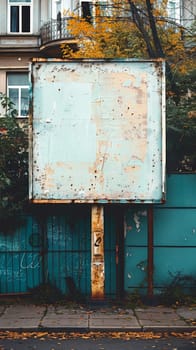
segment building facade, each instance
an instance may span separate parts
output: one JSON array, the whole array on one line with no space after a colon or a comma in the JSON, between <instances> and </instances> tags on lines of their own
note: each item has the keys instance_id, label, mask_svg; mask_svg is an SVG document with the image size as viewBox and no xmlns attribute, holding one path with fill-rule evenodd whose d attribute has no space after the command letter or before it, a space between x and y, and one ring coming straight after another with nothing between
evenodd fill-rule
<instances>
[{"instance_id":1,"label":"building facade","mask_svg":"<svg viewBox=\"0 0 196 350\"><path fill-rule=\"evenodd\" d=\"M1 0L0 25L0 91L8 95L16 105L19 117L26 117L28 114L28 81L29 63L32 57L59 57L61 53L59 48L59 44L66 41L70 45L76 46L76 41L69 34L67 30L67 23L70 16L74 13L80 16L86 17L95 15L95 6L97 1L93 0L89 1L85 0L11 0ZM189 26L194 22L196 10L196 3L192 0L177 0L168 2L168 13L169 17L180 22L182 25ZM102 0L98 1L105 10L110 3L110 0Z\"/></svg>"}]
</instances>

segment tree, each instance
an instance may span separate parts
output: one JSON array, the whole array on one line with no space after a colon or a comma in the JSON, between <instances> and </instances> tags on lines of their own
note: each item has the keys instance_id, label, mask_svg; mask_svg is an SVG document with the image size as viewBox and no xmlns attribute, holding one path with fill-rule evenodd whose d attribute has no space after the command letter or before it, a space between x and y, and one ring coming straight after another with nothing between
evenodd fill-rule
<instances>
[{"instance_id":1,"label":"tree","mask_svg":"<svg viewBox=\"0 0 196 350\"><path fill-rule=\"evenodd\" d=\"M103 58L122 57L126 58L130 57L151 58L167 58L167 64L176 70L181 71L186 71L187 59L189 62L189 66L193 65L194 57L191 57L191 49L187 50L183 39L185 35L185 28L170 21L167 15L167 0L160 1L156 0L134 0L136 1L126 0L122 1L112 0L110 6L106 11L104 7L98 5L98 1L95 6L93 19L89 20L73 15L68 24L68 29L71 34L78 39L78 44L79 50L74 52L65 44L62 45L62 50L64 57L77 58Z\"/></svg>"},{"instance_id":2,"label":"tree","mask_svg":"<svg viewBox=\"0 0 196 350\"><path fill-rule=\"evenodd\" d=\"M195 118L190 116L194 109L195 89L193 81L190 77L193 76L196 68L194 56L195 52L193 45L187 45L187 35L192 39L195 32L185 28L176 23L168 17L167 8L167 0L157 1L159 0L125 0L123 1L113 0L110 7L106 11L103 7L96 5L94 11L94 17L90 19L73 16L69 22L68 29L72 35L78 38L78 50L74 52L68 46L63 44L61 48L64 58L163 58L166 62L167 94L167 131L168 171L181 171L196 170L196 165L194 161L187 167L182 166L184 159L196 159L195 143L189 141L196 139ZM178 140L178 151L174 148L173 139ZM192 84L187 86L189 80ZM189 98L186 97L189 90ZM173 153L173 157L171 157L171 149ZM186 90L183 88L186 84Z\"/></svg>"},{"instance_id":3,"label":"tree","mask_svg":"<svg viewBox=\"0 0 196 350\"><path fill-rule=\"evenodd\" d=\"M185 172L191 172L196 171L196 70L188 72L186 74L176 76L176 81L179 87L180 95L180 102L176 105L173 95L167 97L167 102L167 149L167 167L168 171Z\"/></svg>"},{"instance_id":4,"label":"tree","mask_svg":"<svg viewBox=\"0 0 196 350\"><path fill-rule=\"evenodd\" d=\"M20 215L24 208L26 202L28 190L28 141L27 134L24 128L20 126L16 118L17 112L14 105L6 95L0 93L0 103L3 109L3 115L0 119L0 222L1 232L12 231L15 226L20 222Z\"/></svg>"}]
</instances>

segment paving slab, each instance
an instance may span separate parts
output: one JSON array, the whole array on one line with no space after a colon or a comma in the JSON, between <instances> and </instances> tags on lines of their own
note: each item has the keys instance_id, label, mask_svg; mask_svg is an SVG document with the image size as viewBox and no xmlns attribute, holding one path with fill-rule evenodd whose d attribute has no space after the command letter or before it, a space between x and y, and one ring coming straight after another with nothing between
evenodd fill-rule
<instances>
[{"instance_id":1,"label":"paving slab","mask_svg":"<svg viewBox=\"0 0 196 350\"><path fill-rule=\"evenodd\" d=\"M6 306L2 305L0 305L0 315L2 315L6 309Z\"/></svg>"},{"instance_id":2,"label":"paving slab","mask_svg":"<svg viewBox=\"0 0 196 350\"><path fill-rule=\"evenodd\" d=\"M27 305L11 305L7 307L6 307L3 314L2 313L1 319L9 318L9 319L13 318L17 318L21 319L26 318L24 319L32 318L30 319L34 318L38 319L42 317L44 315L46 308L45 306Z\"/></svg>"},{"instance_id":3,"label":"paving slab","mask_svg":"<svg viewBox=\"0 0 196 350\"><path fill-rule=\"evenodd\" d=\"M135 316L132 310L125 312L99 312L99 311L89 314L89 328L92 329L113 329L118 330L116 329L123 330L121 329L132 330L138 330L141 328L136 317Z\"/></svg>"},{"instance_id":4,"label":"paving slab","mask_svg":"<svg viewBox=\"0 0 196 350\"><path fill-rule=\"evenodd\" d=\"M90 317L93 318L98 318L102 317L107 318L121 318L121 319L129 317L135 317L134 314L133 310L121 311L115 312L117 311L109 311L105 310L107 311L99 311L93 312L95 311L89 312Z\"/></svg>"},{"instance_id":5,"label":"paving slab","mask_svg":"<svg viewBox=\"0 0 196 350\"><path fill-rule=\"evenodd\" d=\"M58 306L50 305L49 305L48 304L46 313L49 314L67 314L71 315L86 314L87 312L87 310L83 308L76 308L78 309L70 308L65 307L67 306L56 305Z\"/></svg>"},{"instance_id":6,"label":"paving slab","mask_svg":"<svg viewBox=\"0 0 196 350\"><path fill-rule=\"evenodd\" d=\"M176 309L176 313L181 317L188 320L195 320L196 322L196 307L184 308L186 307L181 307Z\"/></svg>"},{"instance_id":7,"label":"paving slab","mask_svg":"<svg viewBox=\"0 0 196 350\"><path fill-rule=\"evenodd\" d=\"M150 307L146 309L137 309L135 310L135 314L139 321L139 323L144 330L154 329L155 328L160 330L161 329L166 329L187 328L188 324L177 314L175 310L171 308L159 307Z\"/></svg>"},{"instance_id":8,"label":"paving slab","mask_svg":"<svg viewBox=\"0 0 196 350\"><path fill-rule=\"evenodd\" d=\"M39 326L40 320L43 316L45 312L45 307L43 306L27 305L11 305L6 307L1 315L0 320L0 328L1 330L12 329L14 330L19 329L37 329Z\"/></svg>"},{"instance_id":9,"label":"paving slab","mask_svg":"<svg viewBox=\"0 0 196 350\"><path fill-rule=\"evenodd\" d=\"M0 330L18 330L25 329L32 330L36 330L39 328L39 324L40 320L35 318L31 319L24 318L16 319L9 319L3 318L5 319L0 319Z\"/></svg>"},{"instance_id":10,"label":"paving slab","mask_svg":"<svg viewBox=\"0 0 196 350\"><path fill-rule=\"evenodd\" d=\"M84 311L67 309L63 307L56 307L50 306L47 310L43 318L40 323L40 326L44 328L68 328L66 329L75 328L81 328L85 329L88 328L88 313Z\"/></svg>"},{"instance_id":11,"label":"paving slab","mask_svg":"<svg viewBox=\"0 0 196 350\"><path fill-rule=\"evenodd\" d=\"M191 326L189 327L196 327L196 307L184 308L186 307L181 307L177 309L176 312L179 316L180 317L189 325Z\"/></svg>"},{"instance_id":12,"label":"paving slab","mask_svg":"<svg viewBox=\"0 0 196 350\"><path fill-rule=\"evenodd\" d=\"M153 314L156 313L161 313L165 314L173 312L175 312L175 309L171 307L157 306L149 306L145 307L146 306L142 307L137 307L136 306L135 311L139 312L140 311L144 313L148 312L152 312Z\"/></svg>"}]
</instances>

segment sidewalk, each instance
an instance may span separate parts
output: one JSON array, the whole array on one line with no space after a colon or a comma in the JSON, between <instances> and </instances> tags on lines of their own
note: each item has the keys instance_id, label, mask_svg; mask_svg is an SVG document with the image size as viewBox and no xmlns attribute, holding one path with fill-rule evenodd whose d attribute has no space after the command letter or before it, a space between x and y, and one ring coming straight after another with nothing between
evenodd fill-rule
<instances>
[{"instance_id":1,"label":"sidewalk","mask_svg":"<svg viewBox=\"0 0 196 350\"><path fill-rule=\"evenodd\" d=\"M196 307L191 308L181 307L176 309L160 306L152 307L136 308L136 310L105 307L95 308L97 309L85 308L69 309L64 306L55 306L51 305L45 306L38 306L31 304L17 305L0 305L0 331L38 331L42 330L53 331L138 331L174 331L185 332L196 331Z\"/></svg>"}]
</instances>

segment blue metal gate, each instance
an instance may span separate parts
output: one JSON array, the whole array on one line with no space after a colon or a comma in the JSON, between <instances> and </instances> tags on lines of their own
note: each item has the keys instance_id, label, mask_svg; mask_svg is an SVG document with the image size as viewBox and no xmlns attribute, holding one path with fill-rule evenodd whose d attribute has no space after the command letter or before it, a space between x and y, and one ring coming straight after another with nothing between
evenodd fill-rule
<instances>
[{"instance_id":1,"label":"blue metal gate","mask_svg":"<svg viewBox=\"0 0 196 350\"><path fill-rule=\"evenodd\" d=\"M27 293L33 288L48 282L57 287L64 293L69 293L69 286L68 281L72 280L79 292L89 296L90 292L90 226L90 207L75 207L54 208L39 208L34 216L24 217L23 223L16 231L9 235L1 232L0 239L0 294Z\"/></svg>"},{"instance_id":2,"label":"blue metal gate","mask_svg":"<svg viewBox=\"0 0 196 350\"><path fill-rule=\"evenodd\" d=\"M10 235L1 233L0 240L0 294L27 293L33 288L48 282L60 289L63 294L71 294L70 285L76 288L78 292L86 296L90 296L91 292L91 226L90 219L91 207L87 205L75 205L71 206L45 206L37 208L33 216L28 216L24 217L23 225ZM115 297L118 289L118 278L117 278L119 258L118 243L118 222L115 210L110 207L105 207L105 214L105 293L107 297Z\"/></svg>"},{"instance_id":3,"label":"blue metal gate","mask_svg":"<svg viewBox=\"0 0 196 350\"><path fill-rule=\"evenodd\" d=\"M91 286L90 281L91 259L90 225L90 208L87 206L80 206L78 207L74 206L70 208L66 207L63 210L53 211L47 216L46 223L47 246L45 252L47 259L45 270L47 274L46 279L59 288L62 292L67 294L71 293L70 289L70 281L81 294L90 295L90 290Z\"/></svg>"},{"instance_id":4,"label":"blue metal gate","mask_svg":"<svg viewBox=\"0 0 196 350\"><path fill-rule=\"evenodd\" d=\"M105 206L104 214L105 214L104 218L105 222L104 228L105 232L104 236L105 238L104 245L105 249L105 293L106 297L113 298L120 297L123 292L123 239L124 222L123 221L123 207L119 206L110 206Z\"/></svg>"},{"instance_id":5,"label":"blue metal gate","mask_svg":"<svg viewBox=\"0 0 196 350\"><path fill-rule=\"evenodd\" d=\"M34 217L23 217L23 224L14 232L9 234L1 232L0 241L0 294L19 293L23 293L36 286L42 282L43 273L42 268L42 255L40 235L38 222L36 221Z\"/></svg>"}]
</instances>

